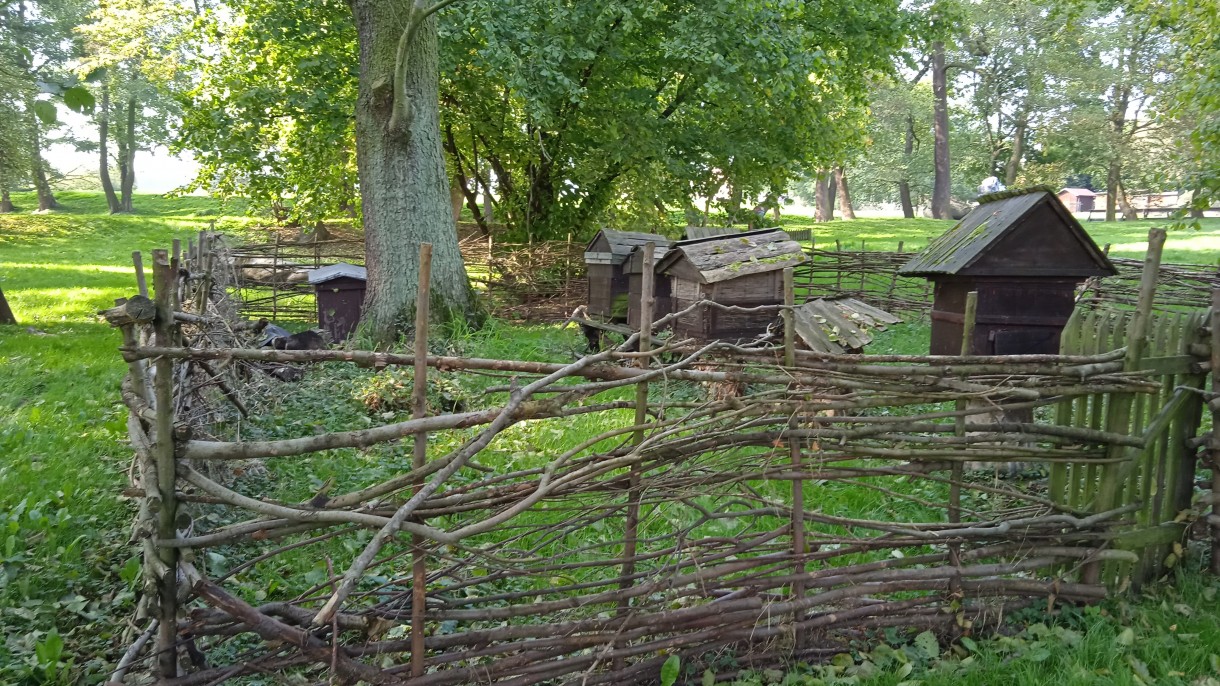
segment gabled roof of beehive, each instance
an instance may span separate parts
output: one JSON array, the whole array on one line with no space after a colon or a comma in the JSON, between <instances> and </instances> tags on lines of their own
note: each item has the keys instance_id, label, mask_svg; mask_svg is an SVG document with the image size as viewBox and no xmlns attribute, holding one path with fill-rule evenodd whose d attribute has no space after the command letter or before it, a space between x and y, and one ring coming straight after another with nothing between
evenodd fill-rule
<instances>
[{"instance_id":1,"label":"gabled roof of beehive","mask_svg":"<svg viewBox=\"0 0 1220 686\"><path fill-rule=\"evenodd\" d=\"M643 269L643 258L645 251L645 246L641 245L633 248L628 259L624 265L623 270L624 274L635 274L642 273ZM672 248L672 243L668 245L654 244L654 267L659 264Z\"/></svg>"},{"instance_id":2,"label":"gabled roof of beehive","mask_svg":"<svg viewBox=\"0 0 1220 686\"><path fill-rule=\"evenodd\" d=\"M586 248L585 259L587 263L598 263L621 264L626 261L632 251L637 247L652 242L658 246L668 246L673 244L674 240L656 234L602 229L595 235Z\"/></svg>"},{"instance_id":3,"label":"gabled roof of beehive","mask_svg":"<svg viewBox=\"0 0 1220 686\"><path fill-rule=\"evenodd\" d=\"M800 244L790 239L787 233L779 229L763 229L724 236L716 236L677 242L656 267L656 271L691 278L705 284L717 283L752 274L767 272L797 265L807 260ZM691 269L684 269L687 264Z\"/></svg>"},{"instance_id":4,"label":"gabled roof of beehive","mask_svg":"<svg viewBox=\"0 0 1220 686\"><path fill-rule=\"evenodd\" d=\"M1049 187L1006 191L979 198L980 204L957 224L936 239L897 271L903 275L956 275L969 273L1024 276L1049 275L1080 276L1110 275L1115 273L1113 266L1084 229ZM1025 249L1030 258L1025 265L1001 255L997 260L991 254L997 247L1012 250ZM1059 230L1032 236L1037 230L1047 228L1046 222L1025 221L1043 208L1042 216L1059 225ZM1037 243L1021 243L1020 232L1030 232L1029 240ZM1049 254L1039 255L1038 249L1050 250Z\"/></svg>"}]
</instances>

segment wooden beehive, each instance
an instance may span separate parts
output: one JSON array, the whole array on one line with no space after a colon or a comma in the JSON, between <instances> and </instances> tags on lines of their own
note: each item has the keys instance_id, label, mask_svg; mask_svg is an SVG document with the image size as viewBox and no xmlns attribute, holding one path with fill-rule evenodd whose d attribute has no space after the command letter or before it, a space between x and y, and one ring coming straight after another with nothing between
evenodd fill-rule
<instances>
[{"instance_id":1,"label":"wooden beehive","mask_svg":"<svg viewBox=\"0 0 1220 686\"><path fill-rule=\"evenodd\" d=\"M643 297L643 269L645 246L639 246L634 249L624 265L624 271L628 279L628 326L635 331L640 329L640 315ZM654 320L664 316L672 312L671 285L669 279L655 274L655 268L669 251L674 242L663 238L664 244L654 243Z\"/></svg>"},{"instance_id":2,"label":"wooden beehive","mask_svg":"<svg viewBox=\"0 0 1220 686\"><path fill-rule=\"evenodd\" d=\"M969 350L973 354L1057 354L1060 334L1073 310L1075 287L1089 277L1115 274L1112 264L1050 188L1008 191L980 198L980 205L897 271L900 275L928 277L934 284L931 354L960 354L966 299L969 291L978 291L976 326Z\"/></svg>"},{"instance_id":3,"label":"wooden beehive","mask_svg":"<svg viewBox=\"0 0 1220 686\"><path fill-rule=\"evenodd\" d=\"M308 280L315 290L319 322L319 326L329 333L333 342L343 342L357 326L362 316L362 306L366 291L367 273L365 268L345 263L340 263L309 271Z\"/></svg>"},{"instance_id":4,"label":"wooden beehive","mask_svg":"<svg viewBox=\"0 0 1220 686\"><path fill-rule=\"evenodd\" d=\"M670 239L655 234L602 229L589 243L584 254L587 270L589 300L587 310L591 318L608 322L627 322L628 313L629 283L624 270L625 264L633 249L649 242L659 245L673 243Z\"/></svg>"},{"instance_id":5,"label":"wooden beehive","mask_svg":"<svg viewBox=\"0 0 1220 686\"><path fill-rule=\"evenodd\" d=\"M657 266L657 273L670 280L673 311L680 311L701 300L709 300L720 304L747 307L782 304L783 298L782 272L784 268L803 263L806 258L799 245L780 229L764 229L677 242ZM674 324L674 335L679 338L733 341L756 338L779 316L776 311L750 313L726 312L703 306L679 318Z\"/></svg>"}]
</instances>

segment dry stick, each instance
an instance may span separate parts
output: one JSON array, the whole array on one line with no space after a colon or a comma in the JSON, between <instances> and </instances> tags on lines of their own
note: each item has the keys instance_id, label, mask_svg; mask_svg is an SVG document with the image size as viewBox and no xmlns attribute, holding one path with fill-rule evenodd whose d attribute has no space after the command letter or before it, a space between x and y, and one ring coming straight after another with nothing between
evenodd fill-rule
<instances>
[{"instance_id":1,"label":"dry stick","mask_svg":"<svg viewBox=\"0 0 1220 686\"><path fill-rule=\"evenodd\" d=\"M1126 353L1124 357L1124 367L1128 372L1137 370L1143 357L1157 283L1157 279L1166 233L1164 229L1154 228L1149 230L1148 248L1145 258L1136 310L1129 323L1126 334ZM1107 452L1107 458L1120 461L1103 466L1093 510L1098 511L1109 510L1116 506L1121 485L1136 463L1135 458L1138 453L1124 446L1111 445ZM1107 430L1113 433L1130 433L1132 408L1135 394L1127 392L1112 394L1107 414ZM1091 563L1083 569L1082 578L1087 583L1098 583L1101 573L1101 566L1096 563Z\"/></svg>"},{"instance_id":2,"label":"dry stick","mask_svg":"<svg viewBox=\"0 0 1220 686\"><path fill-rule=\"evenodd\" d=\"M292 627L259 612L254 608L209 581L198 579L193 586L194 592L211 605L223 610L231 616L241 621L266 641L284 642L298 647L308 657L318 662L330 664L333 658L337 674L352 681L361 680L374 684L384 684L399 683L398 679L387 675L378 668L352 660L343 650L334 652L319 639L304 630Z\"/></svg>"},{"instance_id":3,"label":"dry stick","mask_svg":"<svg viewBox=\"0 0 1220 686\"><path fill-rule=\"evenodd\" d=\"M173 361L167 357L155 361L154 393L156 400L156 417L153 449L155 457L161 505L158 515L158 539L175 539L177 507L175 487L176 477L175 448L173 434L174 413L173 404ZM177 611L177 577L178 549L170 547L158 547L158 558L169 570L157 580L159 592L159 622L157 647L159 677L165 679L178 677L176 641ZM158 346L174 345L173 292L176 276L171 267L167 250L153 250L153 263L157 316L155 322L155 335Z\"/></svg>"},{"instance_id":4,"label":"dry stick","mask_svg":"<svg viewBox=\"0 0 1220 686\"><path fill-rule=\"evenodd\" d=\"M374 537L347 571L340 586L314 618L314 624L320 626L325 625L331 616L351 592L382 546L406 524L406 519L413 513L474 455L486 447L497 434L512 423L512 418L526 398L555 382L591 365L611 359L612 351L588 356L530 384L519 391L515 392L496 418L478 437L466 444L446 466L434 475L432 479L405 503ZM452 537L442 532L440 536L434 535L428 537L444 542ZM433 527L419 527L429 529Z\"/></svg>"},{"instance_id":5,"label":"dry stick","mask_svg":"<svg viewBox=\"0 0 1220 686\"><path fill-rule=\"evenodd\" d=\"M1212 472L1212 515L1209 520L1212 534L1210 571L1215 575L1220 576L1220 403L1215 399L1220 399L1220 288L1215 288L1212 294L1212 310L1210 324L1210 355L1213 399L1210 404L1212 412L1212 427L1210 445L1210 453Z\"/></svg>"},{"instance_id":6,"label":"dry stick","mask_svg":"<svg viewBox=\"0 0 1220 686\"><path fill-rule=\"evenodd\" d=\"M791 487L792 498L791 535L792 553L796 562L795 571L799 578L805 572L806 546L804 524L804 481L799 478L792 480ZM783 302L785 308L782 312L783 320L784 366L790 369L796 365L794 315L793 308L795 304L794 270L790 267L784 269L782 274ZM793 471L803 472L801 441L793 432L799 428L798 407L790 415L788 421L789 436L788 440L789 458ZM796 580L791 585L792 597L797 600L804 598L806 589L802 580ZM797 629L794 636L795 646L799 649L806 645L806 632L802 629Z\"/></svg>"},{"instance_id":7,"label":"dry stick","mask_svg":"<svg viewBox=\"0 0 1220 686\"><path fill-rule=\"evenodd\" d=\"M628 476L627 485L628 492L624 527L623 556L624 560L618 585L620 589L630 588L634 579L641 496L640 490L641 472L640 463L632 462ZM647 369L650 359L647 355L652 345L652 330L655 302L655 243L650 241L644 244L641 280L641 301L639 341L638 345L641 356L635 359L636 366ZM649 382L645 379L636 385L635 430L632 436L632 445L639 447L645 440L645 424L648 420L648 396ZM616 617L623 620L630 611L629 601L624 598L616 604ZM616 672L626 666L622 658L616 658L612 667Z\"/></svg>"},{"instance_id":8,"label":"dry stick","mask_svg":"<svg viewBox=\"0 0 1220 686\"><path fill-rule=\"evenodd\" d=\"M414 351L415 360L412 392L413 418L419 420L427 415L427 399L426 395L430 282L432 247L431 243L421 243L419 253L419 269L416 304ZM411 617L411 676L415 678L423 675L426 655L424 643L424 630L426 590L426 560L422 537L415 533L412 537L412 573L413 579ZM420 432L414 436L412 469L419 470L424 467L426 460L427 432ZM420 477L413 484L413 493L418 494L424 483Z\"/></svg>"},{"instance_id":9,"label":"dry stick","mask_svg":"<svg viewBox=\"0 0 1220 686\"><path fill-rule=\"evenodd\" d=\"M160 621L154 619L147 628L132 644L125 652L117 664L108 681L106 686L117 686L123 684L128 671L140 653L156 631Z\"/></svg>"},{"instance_id":10,"label":"dry stick","mask_svg":"<svg viewBox=\"0 0 1220 686\"><path fill-rule=\"evenodd\" d=\"M149 293L142 260L142 254L139 250L132 253L132 258L136 276L138 289L138 293L147 299Z\"/></svg>"}]
</instances>

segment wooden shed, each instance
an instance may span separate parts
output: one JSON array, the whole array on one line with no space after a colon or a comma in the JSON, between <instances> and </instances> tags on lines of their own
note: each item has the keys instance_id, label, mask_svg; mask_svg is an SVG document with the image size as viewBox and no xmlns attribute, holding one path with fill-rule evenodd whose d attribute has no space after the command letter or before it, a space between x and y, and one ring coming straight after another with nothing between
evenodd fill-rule
<instances>
[{"instance_id":1,"label":"wooden shed","mask_svg":"<svg viewBox=\"0 0 1220 686\"><path fill-rule=\"evenodd\" d=\"M657 274L670 279L673 311L682 310L701 300L708 300L721 304L747 307L781 304L783 299L782 270L806 261L800 245L780 229L764 229L677 242L657 265ZM704 307L679 318L674 327L674 335L680 338L692 337L701 340L744 340L759 336L778 316L777 312L732 313Z\"/></svg>"},{"instance_id":2,"label":"wooden shed","mask_svg":"<svg viewBox=\"0 0 1220 686\"><path fill-rule=\"evenodd\" d=\"M645 252L645 246L636 246L624 266L624 271L627 276L629 293L627 325L634 330L639 330L643 291L643 268ZM672 312L671 284L668 278L654 276L654 321ZM662 238L663 243L658 242L654 244L654 270L671 248L673 241Z\"/></svg>"},{"instance_id":3,"label":"wooden shed","mask_svg":"<svg viewBox=\"0 0 1220 686\"><path fill-rule=\"evenodd\" d=\"M593 319L610 322L626 322L628 314L629 283L624 268L627 260L634 249L649 242L668 245L673 243L670 239L655 234L602 229L589 243L584 254L587 267L588 289L588 314Z\"/></svg>"},{"instance_id":4,"label":"wooden shed","mask_svg":"<svg viewBox=\"0 0 1220 686\"><path fill-rule=\"evenodd\" d=\"M366 291L367 273L365 268L341 262L337 264L308 271L308 280L315 290L319 322L319 326L330 334L332 342L342 342L357 327L362 315L362 306Z\"/></svg>"},{"instance_id":5,"label":"wooden shed","mask_svg":"<svg viewBox=\"0 0 1220 686\"><path fill-rule=\"evenodd\" d=\"M1090 190L1082 188L1064 188L1058 192L1058 198L1070 212L1077 213L1085 213L1093 211L1096 197L1096 193Z\"/></svg>"},{"instance_id":6,"label":"wooden shed","mask_svg":"<svg viewBox=\"0 0 1220 686\"><path fill-rule=\"evenodd\" d=\"M1116 269L1050 188L1007 191L979 198L980 205L898 270L899 275L928 277L934 284L931 354L960 354L967 293L978 291L976 326L969 351L973 354L1057 354L1060 334L1073 309L1075 287L1088 277L1113 275Z\"/></svg>"}]
</instances>

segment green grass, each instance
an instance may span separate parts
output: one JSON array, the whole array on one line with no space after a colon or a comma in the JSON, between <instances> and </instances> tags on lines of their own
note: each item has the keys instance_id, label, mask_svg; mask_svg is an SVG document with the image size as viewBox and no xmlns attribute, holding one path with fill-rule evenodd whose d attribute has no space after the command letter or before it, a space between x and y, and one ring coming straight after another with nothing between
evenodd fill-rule
<instances>
[{"instance_id":1,"label":"green grass","mask_svg":"<svg viewBox=\"0 0 1220 686\"><path fill-rule=\"evenodd\" d=\"M128 546L129 506L119 498L131 454L126 442L125 411L117 391L125 369L118 354L119 334L97 318L96 312L136 292L130 252L170 246L172 238L186 238L216 220L220 227L235 231L248 221L221 215L214 201L197 198L168 200L153 196L136 196L137 214L109 216L100 194L61 193L62 210L44 215L18 214L0 215L0 285L19 325L0 327L0 684L25 681L98 682L132 603L132 549ZM16 194L17 206L34 206L31 195ZM56 634L68 647L55 658Z\"/></svg>"},{"instance_id":2,"label":"green grass","mask_svg":"<svg viewBox=\"0 0 1220 686\"><path fill-rule=\"evenodd\" d=\"M249 224L206 199L136 196L136 215L108 216L100 194L64 193L62 211L45 215L0 215L0 284L20 324L0 328L0 683L98 683L123 642L119 635L133 607L136 561L127 540L131 506L119 497L131 457L117 388L125 370L117 353L119 334L97 320L96 311L134 292L130 252L168 246L173 238L185 238L215 221L222 230L241 232ZM1111 601L1098 608L1046 621L1082 636L1080 642L1034 635L980 642L972 655L926 658L904 678L900 666L880 671L864 683L893 684L918 677L924 683L1137 683L1141 663L1156 681L1191 683L1215 672L1211 661L1218 648L1215 581L1194 571L1152 596ZM370 371L348 369L342 396L331 373L307 378L289 398L269 398L264 416L249 431L270 438L300 435L318 427L385 421L362 403L370 387ZM300 499L332 476L343 480L340 490L379 478L387 456L404 457L401 446L380 452L334 451L333 461L271 460L265 488L283 498ZM582 347L577 333L548 327L513 327L497 324L447 345L442 352L506 358L549 360L572 359ZM812 225L819 247L835 240L864 242L869 250L919 247L950 224L928 220L862 220ZM568 440L538 424L513 427L484 459L521 465ZM282 597L284 569L312 570L320 558L312 549L240 574L234 583L254 597ZM1170 261L1213 262L1220 221L1208 220L1200 232L1173 234ZM927 349L927 326L897 326L879 335L870 352L917 353ZM1139 257L1138 243L1150 223L1085 224L1098 240ZM824 507L877 509L885 505L875 491L862 496L838 491L818 494ZM334 558L347 559L367 539L357 535L334 543ZM588 435L600 429L596 424L572 423L571 435ZM861 645L852 664L863 665L878 649ZM18 206L32 206L31 196L17 195ZM222 558L205 560L218 568L233 562ZM902 635L890 641L904 652Z\"/></svg>"},{"instance_id":3,"label":"green grass","mask_svg":"<svg viewBox=\"0 0 1220 686\"><path fill-rule=\"evenodd\" d=\"M1082 226L1100 247L1110 243L1110 254L1117 257L1142 258L1146 252L1148 229L1155 227L1169 228L1169 236L1164 250L1163 262L1175 263L1216 264L1220 251L1220 217L1200 220L1198 228L1171 228L1172 222L1161 220L1151 220L1107 222L1083 222ZM834 251L837 239L842 249L896 250L902 241L904 251L920 250L955 223L947 220L870 218L847 221L815 222L811 218L798 215L785 215L781 224L788 229L812 229L815 247Z\"/></svg>"}]
</instances>

